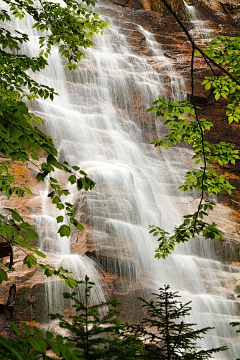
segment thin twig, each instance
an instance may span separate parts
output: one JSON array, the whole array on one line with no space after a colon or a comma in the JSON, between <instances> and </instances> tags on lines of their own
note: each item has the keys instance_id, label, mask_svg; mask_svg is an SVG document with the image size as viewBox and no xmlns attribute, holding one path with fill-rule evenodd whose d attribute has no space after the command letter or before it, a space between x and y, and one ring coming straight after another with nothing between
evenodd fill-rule
<instances>
[{"instance_id":1,"label":"thin twig","mask_svg":"<svg viewBox=\"0 0 240 360\"><path fill-rule=\"evenodd\" d=\"M192 46L195 49L202 55L205 60L207 59L207 60L223 72L230 78L238 85L240 85L240 81L239 81L235 78L223 67L215 62L211 57L210 57L197 45L196 44L189 32L177 15L172 9L171 7L166 0L161 0L167 8L172 15L173 15L177 22L183 30L188 38Z\"/></svg>"},{"instance_id":2,"label":"thin twig","mask_svg":"<svg viewBox=\"0 0 240 360\"><path fill-rule=\"evenodd\" d=\"M194 223L194 233L196 230L196 225L198 217L204 197L204 185L206 170L207 165L206 154L204 144L204 132L202 128L201 123L199 120L197 109L196 105L194 101L194 58L195 46L196 45L192 44L192 48L191 67L191 102L193 105L195 113L195 117L200 129L201 135L202 152L203 158L203 164L204 164L203 168L203 172L201 186L201 190L200 201L198 205L198 209L196 215Z\"/></svg>"},{"instance_id":3,"label":"thin twig","mask_svg":"<svg viewBox=\"0 0 240 360\"><path fill-rule=\"evenodd\" d=\"M191 60L191 102L194 108L195 116L197 122L200 130L201 136L202 154L202 158L204 166L203 167L203 171L201 183L201 193L199 202L198 207L194 221L194 234L196 230L197 221L201 208L204 198L204 185L206 173L207 162L205 149L204 144L204 132L199 119L196 105L194 99L194 56L195 50L198 50L203 57L207 64L215 75L216 74L211 64L215 65L217 67L231 78L235 82L240 86L240 83L226 70L218 64L207 55L206 55L202 49L198 47L188 31L182 22L178 17L166 0L161 0L170 12L174 17L185 33L189 40L191 44L192 49Z\"/></svg>"}]
</instances>

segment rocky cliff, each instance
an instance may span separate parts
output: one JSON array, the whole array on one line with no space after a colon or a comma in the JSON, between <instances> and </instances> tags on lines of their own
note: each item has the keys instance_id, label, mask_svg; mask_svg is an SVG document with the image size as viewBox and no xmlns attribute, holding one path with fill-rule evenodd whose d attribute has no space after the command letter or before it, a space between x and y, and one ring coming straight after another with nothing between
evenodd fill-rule
<instances>
[{"instance_id":1,"label":"rocky cliff","mask_svg":"<svg viewBox=\"0 0 240 360\"><path fill-rule=\"evenodd\" d=\"M161 4L161 0L115 0L114 5L102 4L99 9L112 18L111 23L121 27L133 52L137 53L161 74L161 64L153 56L146 43L146 39L139 30L139 25L153 34L155 39L162 47L165 58L169 59L177 74L184 78L184 86L181 90L188 97L191 91L190 86L190 56L191 48L185 36L172 17ZM126 276L122 273L123 269L135 268L135 251L121 251L121 263L119 267L118 250L120 240L111 229L105 230L96 229L93 217L89 211L90 206L95 208L95 216L101 217L103 213L111 213L113 217L118 215L119 203L99 201L97 194L93 190L92 195L82 193L75 196L75 207L79 212L79 218L85 226L84 233L74 232L72 239L72 252L82 255L86 254L92 258L96 258L105 271L103 282L106 293L123 301L123 311L128 313L128 319L132 320L137 318L136 312L138 309L133 299L144 291L144 286ZM14 248L14 265L16 272L9 275L10 280L1 286L0 301L3 305L2 316L4 322L9 318L18 323L23 320L31 322L43 323L47 321L47 315L45 287L46 280L38 268L29 269L22 265L22 260L25 255L21 249ZM199 20L197 24L189 20L189 14L183 0L171 0L175 9L192 35L203 48L208 41L210 35L224 35L239 36L239 14L233 11L233 5L238 5L238 0L187 0L188 5L194 5L198 13ZM215 258L229 264L238 266L239 256L239 241L238 236L239 230L240 192L239 180L240 176L240 168L238 163L234 168L218 169L218 171L226 173L232 184L237 188L231 198L224 194L219 197L219 205L212 219L217 221L230 241L215 244L216 253ZM201 107L203 116L213 122L215 126L214 131L209 136L210 140L221 139L235 143L240 148L239 124L228 125L224 109L225 104L222 100L216 103L213 96L210 92L206 92L200 84L204 76L209 74L209 70L204 62L199 58L194 73L196 84L195 99ZM35 196L34 200L29 196L19 199L8 201L2 195L2 204L11 207L21 207L20 213L28 220L33 222L31 215L40 213L42 206L39 195L43 187L36 182L36 171L31 164L21 165L15 164L14 173L19 183L31 187ZM157 139L157 130L153 120L149 119L146 112L147 106L140 94L133 94L126 101L133 104L131 115L141 131L145 144ZM229 299L233 298L234 293L238 292L240 287L240 273L236 272L227 272L227 276L218 273L222 286L218 291L224 291ZM12 310L7 307L10 287L16 284L16 296ZM167 71L162 74L163 80L162 85L168 95L172 97ZM205 285L209 288L214 286L206 275ZM74 92L76 87L69 80L69 91ZM146 289L148 281L148 273L140 275L145 279ZM123 191L120 187L115 189L116 193ZM126 204L125 211L131 213ZM79 101L76 93L75 101Z\"/></svg>"}]
</instances>

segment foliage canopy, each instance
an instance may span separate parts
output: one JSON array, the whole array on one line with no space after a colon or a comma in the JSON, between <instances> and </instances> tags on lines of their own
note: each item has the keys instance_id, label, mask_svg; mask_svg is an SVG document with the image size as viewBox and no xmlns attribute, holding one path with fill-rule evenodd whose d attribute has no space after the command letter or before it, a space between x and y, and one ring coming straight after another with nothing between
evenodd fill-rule
<instances>
[{"instance_id":1,"label":"foliage canopy","mask_svg":"<svg viewBox=\"0 0 240 360\"><path fill-rule=\"evenodd\" d=\"M57 159L58 153L51 138L42 132L39 125L45 121L30 111L31 102L40 98L53 100L57 94L54 89L37 82L34 75L48 66L48 58L54 46L58 46L59 51L65 60L67 70L77 70L79 61L84 55L84 49L93 45L92 36L102 31L108 24L100 19L89 7L95 7L95 1L85 0L81 3L75 0L63 0L61 4L49 1L17 0L13 1L3 0L0 9L0 102L0 154L2 158L0 166L0 191L5 193L8 198L14 195L22 197L26 194L33 194L29 188L19 186L11 172L12 167L9 161L32 162L38 170L37 180L41 182L47 179L51 191L48 196L59 210L64 210L65 216L57 216L57 222L62 224L58 231L61 236L70 236L72 226L81 232L84 228L75 218L72 204L61 199L70 193L50 174L59 169L68 174L68 180L70 184L76 184L78 190L83 189L87 190L92 189L95 184L78 166L70 166L67 162L61 163ZM29 252L23 262L30 267L38 263L35 255L45 258L44 254L31 245L32 240L38 239L38 235L31 224L27 223L19 214L17 209L7 208L8 216L6 217L4 213L0 214L0 236L11 245L21 246ZM35 57L31 57L24 53L24 46L30 42L29 35L16 29L9 32L8 28L15 26L14 17L21 20L26 17L32 22L32 26L40 33L39 40L39 51ZM40 265L47 276L57 275L64 279L69 286L74 287L76 283L63 268L56 269L41 261ZM7 280L8 265L3 265L0 269L0 283ZM38 165L40 149L46 153L46 161ZM29 101L27 106L25 100Z\"/></svg>"},{"instance_id":2,"label":"foliage canopy","mask_svg":"<svg viewBox=\"0 0 240 360\"><path fill-rule=\"evenodd\" d=\"M157 226L153 225L149 226L149 232L158 237L159 245L156 251L155 258L166 258L178 243L185 242L200 235L207 239L218 240L224 236L215 223L207 222L206 218L217 204L211 199L211 195L217 195L221 192L231 193L235 189L227 179L225 175L220 175L212 168L211 164L218 163L222 168L227 168L240 159L239 152L235 144L222 141L214 143L206 141L206 132L211 131L213 123L199 116L200 109L194 102L194 71L195 57L201 55L212 72L212 76L206 77L202 83L206 90L212 90L217 102L220 98L226 99L226 115L230 124L234 121L239 123L240 115L240 97L239 93L240 87L239 77L240 71L240 38L225 36L213 37L206 49L202 50L196 43L182 22L166 0L161 0L175 18L187 36L192 46L191 77L192 92L190 101L171 101L165 100L160 96L148 111L161 117L165 124L169 129L169 133L159 140L151 142L156 146L167 147L185 142L192 145L194 153L193 157L195 165L199 164L199 168L187 171L185 177L185 182L179 187L180 191L199 193L199 205L194 213L185 215L182 223L175 227L172 234Z\"/></svg>"},{"instance_id":3,"label":"foliage canopy","mask_svg":"<svg viewBox=\"0 0 240 360\"><path fill-rule=\"evenodd\" d=\"M147 312L147 317L143 319L140 325L122 324L117 317L121 312L115 309L121 304L115 300L92 305L91 292L94 283L86 276L84 281L78 281L79 286L84 288L84 295L79 299L76 292L64 293L64 297L73 301L73 313L66 319L62 314L50 314L51 320L59 320L59 325L65 332L61 335L54 335L48 330L43 338L40 330L33 326L32 330L27 324L23 322L23 336L16 325L12 324L14 330L17 336L17 341L0 337L0 355L1 359L31 360L36 358L52 359L49 350L58 358L69 360L83 359L90 360L106 360L165 359L169 360L174 358L185 360L197 359L201 360L211 358L213 353L226 350L226 346L205 350L200 349L195 342L212 328L194 329L193 324L185 323L183 319L188 315L191 308L188 303L184 304L176 299L180 297L177 292L171 292L168 285L159 289L159 293L153 295L155 299L148 302L144 298L139 298Z\"/></svg>"},{"instance_id":4,"label":"foliage canopy","mask_svg":"<svg viewBox=\"0 0 240 360\"><path fill-rule=\"evenodd\" d=\"M197 341L202 338L204 334L213 328L209 327L198 329L194 328L195 324L185 322L184 320L186 316L190 315L191 306L189 306L191 302L183 303L177 299L180 297L177 292L170 291L169 285L166 285L162 288L160 288L158 293L153 293L154 297L154 300L148 301L140 297L139 300L144 304L142 305L147 311L147 317L143 319L139 325L130 326L131 331L145 339L145 348L147 352L146 359L158 359L167 360L174 359L191 360L189 359L199 360L212 358L213 353L219 352L227 350L226 346L206 350L200 349L197 345Z\"/></svg>"}]
</instances>

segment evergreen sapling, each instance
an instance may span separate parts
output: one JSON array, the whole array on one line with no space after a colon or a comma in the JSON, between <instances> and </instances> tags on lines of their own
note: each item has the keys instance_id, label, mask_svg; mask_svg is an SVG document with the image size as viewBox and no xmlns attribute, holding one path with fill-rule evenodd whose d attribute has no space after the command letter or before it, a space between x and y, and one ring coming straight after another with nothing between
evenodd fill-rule
<instances>
[{"instance_id":1,"label":"evergreen sapling","mask_svg":"<svg viewBox=\"0 0 240 360\"><path fill-rule=\"evenodd\" d=\"M162 288L160 288L158 294L153 293L157 300L149 302L139 296L139 299L143 304L147 311L147 317L143 319L139 325L128 325L128 331L136 335L137 337L144 338L145 348L147 355L142 357L142 359L154 359L171 360L175 359L188 360L199 360L212 358L212 353L220 352L228 349L226 346L204 350L200 349L197 345L197 341L202 338L205 333L214 328L208 327L197 330L194 329L195 324L183 322L183 318L190 314L191 307L188 305L192 302L182 303L176 299L179 297L178 292L170 292L170 286L166 285Z\"/></svg>"}]
</instances>

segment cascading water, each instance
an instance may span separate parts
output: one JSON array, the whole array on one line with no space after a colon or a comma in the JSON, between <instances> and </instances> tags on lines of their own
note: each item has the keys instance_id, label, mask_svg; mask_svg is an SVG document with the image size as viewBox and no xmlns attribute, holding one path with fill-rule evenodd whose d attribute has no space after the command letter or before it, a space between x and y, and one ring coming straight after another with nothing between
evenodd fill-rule
<instances>
[{"instance_id":1,"label":"cascading water","mask_svg":"<svg viewBox=\"0 0 240 360\"><path fill-rule=\"evenodd\" d=\"M139 24L139 29L145 38L147 47L149 48L151 52L150 53L151 59L155 60L158 64L160 63L162 64L162 68L166 71L169 78L170 84L171 93L175 100L183 100L184 96L182 92L185 87L183 78L177 74L175 72L171 62L167 59L162 50L160 44L155 41L154 36L153 34L146 30L141 26Z\"/></svg>"},{"instance_id":2,"label":"cascading water","mask_svg":"<svg viewBox=\"0 0 240 360\"><path fill-rule=\"evenodd\" d=\"M225 344L231 346L235 332L228 324L238 312L236 298L228 301L224 295L222 284L226 278L225 268L220 262L203 258L202 253L211 253L210 245L200 244L205 250L199 253L199 243L179 247L166 261L154 259L154 251L156 244L153 237L148 234L148 224L156 224L168 231L181 221L181 213L189 213L191 205L182 205L190 199L184 196L181 204L177 188L191 162L191 150L176 147L161 153L148 144L153 137L160 136L165 130L157 118L155 124L153 117L145 112L159 94L168 97L181 97L180 91L183 87L183 80L173 70L173 66L165 56L151 34L136 23L124 20L120 9L109 4L98 6L98 12L106 15L111 24L103 37L97 35L95 47L87 50L87 58L81 61L78 71L68 73L64 68L64 63L55 47L49 60L50 66L38 76L40 81L56 89L60 96L52 102L39 100L35 105L34 111L46 119L45 129L55 139L60 159L82 167L97 184L91 192L72 193L71 201L75 202L75 208L81 221L85 224L85 242L79 244L78 234L74 233L72 242L78 243L78 251L81 255L71 254L70 240L57 238L57 225L54 219L54 214L47 201L48 188L40 194L42 201L42 213L33 216L41 236L41 247L48 255L53 264L68 267L80 277L86 274L97 283L95 301L103 300L104 296L99 278L99 262L104 271L113 273L123 291L133 291L136 283L145 289L146 294L156 290L164 284L169 284L172 290L179 290L185 301L193 300L193 312L190 320L201 326L217 326L204 341L203 346L208 348ZM49 308L50 312L59 311L59 306L56 302L61 298L62 284L59 280L48 286ZM31 47L22 50L33 56L37 34L25 20L19 26L29 26ZM227 355L217 355L215 359L237 357L235 349ZM132 44L132 37L142 40L137 47ZM228 272L238 271L231 267L227 267Z\"/></svg>"},{"instance_id":3,"label":"cascading water","mask_svg":"<svg viewBox=\"0 0 240 360\"><path fill-rule=\"evenodd\" d=\"M202 39L205 38L209 37L209 32L207 28L206 27L206 22L204 22L202 21L200 12L192 5L190 5L184 0L183 1L187 16L190 22L192 22L194 26L194 30L192 31L196 32L196 35Z\"/></svg>"},{"instance_id":4,"label":"cascading water","mask_svg":"<svg viewBox=\"0 0 240 360\"><path fill-rule=\"evenodd\" d=\"M188 15L189 16L189 20L193 21L197 21L199 20L196 9L195 8L193 5L189 5L185 0L183 0L184 5Z\"/></svg>"},{"instance_id":5,"label":"cascading water","mask_svg":"<svg viewBox=\"0 0 240 360\"><path fill-rule=\"evenodd\" d=\"M95 284L94 290L92 290L94 301L100 302L105 301L105 297L102 288L103 281L100 281L100 275L102 270L96 262L86 256L79 256L71 253L71 244L68 238L61 238L57 232L59 227L55 217L59 215L49 202L48 196L49 190L48 181L45 181L45 190L40 192L38 198L41 198L42 208L41 213L32 214L32 221L36 224L36 228L40 235L40 241L39 246L41 250L48 254L49 263L57 268L62 267L72 272L76 280L83 279L87 274ZM64 84L58 81L58 76L61 80L65 78L64 71L57 48L54 48L49 63L52 65L36 79L41 83L50 84L54 78L56 88L58 88L62 98L57 98L53 105L40 100L34 104L35 108L32 107L33 110L40 114L49 121L58 116L62 106L62 101L66 102L66 107L70 100ZM62 295L63 291L69 291L69 288L65 285L64 281L50 279L46 285L46 290L48 301L48 313L63 312L65 304ZM12 19L16 30L26 32L29 36L30 41L29 44L24 44L21 48L22 53L32 57L36 56L39 52L39 47L38 40L39 34L36 30L32 28L33 22L29 16L25 16L23 20ZM52 77L50 81L46 80L48 76ZM70 196L67 201L71 201ZM67 119L67 111L65 114ZM59 175L55 173L56 177Z\"/></svg>"}]
</instances>

